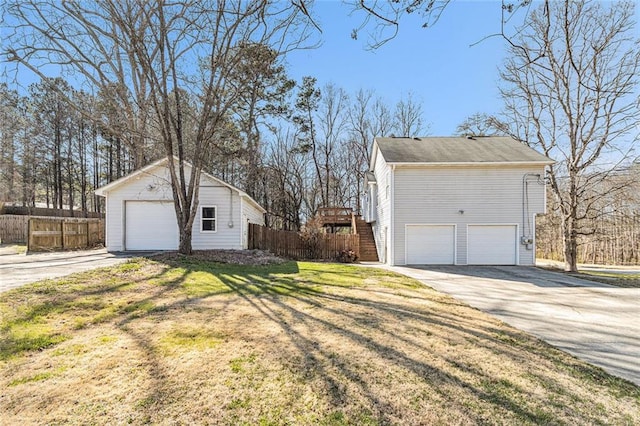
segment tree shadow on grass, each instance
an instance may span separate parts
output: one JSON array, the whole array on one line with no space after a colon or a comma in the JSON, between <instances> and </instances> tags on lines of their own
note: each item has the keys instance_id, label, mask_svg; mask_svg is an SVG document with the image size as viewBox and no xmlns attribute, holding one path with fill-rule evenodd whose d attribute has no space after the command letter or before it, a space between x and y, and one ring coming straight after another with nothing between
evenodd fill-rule
<instances>
[{"instance_id":1,"label":"tree shadow on grass","mask_svg":"<svg viewBox=\"0 0 640 426\"><path fill-rule=\"evenodd\" d=\"M167 271L164 269L150 276L146 275L136 278L120 275L117 268L101 268L90 273L81 273L62 278L35 283L3 294L1 299L10 307L15 307L12 314L3 319L0 328L0 360L5 360L29 351L42 350L67 340L74 329L80 329L90 325L112 320L120 316L130 315L143 300L133 298L127 299L124 290L133 288L151 279L161 279ZM157 287L155 292L145 300L151 300L173 290L182 283L183 277L177 276ZM59 326L41 327L35 332L36 326L56 322L56 318L67 316L76 320L76 325L63 329ZM29 327L35 328L32 336L28 331ZM16 327L20 328L20 333L11 332ZM81 285L84 279L89 280L89 284ZM95 275L103 273L98 279ZM70 319L65 318L64 324Z\"/></svg>"},{"instance_id":2,"label":"tree shadow on grass","mask_svg":"<svg viewBox=\"0 0 640 426\"><path fill-rule=\"evenodd\" d=\"M214 272L220 280L242 298L267 320L278 325L296 348L304 362L298 367L303 378L311 375L322 378L330 404L335 407L344 407L350 397L343 382L345 379L359 388L380 422L385 423L397 421L395 407L370 388L370 381L348 357L334 353L312 334L306 334L300 331L302 325L308 330L323 330L346 339L352 346L369 352L391 364L400 367L419 378L450 405L455 406L462 412L469 412L467 408L459 405L456 397L447 393L447 389L454 387L478 400L487 402L509 412L517 419L533 423L545 423L553 420L553 415L542 408L527 404L526 392L507 381L496 381L479 370L472 372L475 377L485 378L478 383L462 379L460 374L449 372L463 369L452 361L446 371L415 356L415 352L428 351L429 333L425 331L434 327L456 335L466 336L477 344L501 355L513 358L521 356L524 363L529 357L519 355L522 348L506 344L492 327L496 323L472 324L471 317L467 328L460 317L412 307L389 300L370 299L364 291L358 292L357 296L333 292L331 287L348 288L344 285L335 286L330 282L320 283L314 279L304 281L285 274L280 276L252 271L228 270ZM367 325L375 337L353 326L359 319L363 310L385 317L385 322L370 321ZM425 343L420 343L394 328L390 321L400 324L413 323L407 328L414 334L422 333ZM315 310L300 309L308 305ZM565 412L573 409L567 406ZM360 278L358 273L352 278Z\"/></svg>"},{"instance_id":3,"label":"tree shadow on grass","mask_svg":"<svg viewBox=\"0 0 640 426\"><path fill-rule=\"evenodd\" d=\"M410 380L419 382L422 389L467 421L482 421L489 411L495 420L499 413L509 412L508 420L535 423L562 422L541 401L509 380L492 377L476 364L465 362L456 356L446 357L430 346L436 340L454 353L460 348L447 341L470 342L488 353L531 364L528 354L540 350L535 340L488 319L479 320L469 309L435 293L430 300L430 290L398 284L385 286L392 276L357 268L328 265L325 271L321 265L290 262L281 265L251 266L226 265L199 261L165 261L166 267L151 276L119 281L69 292L52 293L19 315L15 320L28 322L43 316L77 307L82 299L131 295L108 320L134 342L150 381L149 388L142 390L149 412L161 410L163 404L173 399L177 391L166 381L167 361L158 350L156 336L136 327L136 321L155 318L159 321L171 318L172 313L189 306L201 307L205 317L212 301L224 309L240 300L253 310L256 316L280 329L290 343L290 348L270 348L283 364L290 365L304 383L315 383L321 389L313 389L337 412L354 412L354 388L363 410L381 424L398 423L405 413L397 401L380 392L379 376L374 377L361 366L368 361L353 358L365 354L375 360L372 365L399 369ZM561 398L580 399L564 383L541 370L529 373L530 379ZM550 355L543 350L537 357L570 370L575 361L558 351ZM417 404L430 404L428 396L402 395L400 399L417 398ZM561 411L579 418L580 407L566 406ZM373 286L367 285L364 281L373 275L379 282ZM144 294L135 294L137 284L146 285ZM350 350L344 352L331 344L338 341ZM215 277L216 282L202 285L202 278ZM85 309L94 311L101 306L88 304ZM160 280L156 286L148 286L149 280ZM469 408L468 401L475 401L480 406ZM400 374L392 380L404 380ZM151 309L137 309L147 305Z\"/></svg>"}]
</instances>

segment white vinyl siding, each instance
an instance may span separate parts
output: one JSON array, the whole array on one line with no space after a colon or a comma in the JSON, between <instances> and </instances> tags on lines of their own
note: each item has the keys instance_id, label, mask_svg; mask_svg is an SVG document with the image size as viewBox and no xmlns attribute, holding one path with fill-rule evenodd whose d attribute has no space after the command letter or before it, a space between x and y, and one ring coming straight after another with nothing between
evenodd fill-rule
<instances>
[{"instance_id":1,"label":"white vinyl siding","mask_svg":"<svg viewBox=\"0 0 640 426\"><path fill-rule=\"evenodd\" d=\"M133 251L138 250L176 250L178 247L179 235L174 205L172 201L126 201L125 206L126 215L125 222L126 226L125 237L125 249Z\"/></svg>"},{"instance_id":2,"label":"white vinyl siding","mask_svg":"<svg viewBox=\"0 0 640 426\"><path fill-rule=\"evenodd\" d=\"M214 182L210 182L203 179L203 183L200 188L199 203L200 206L216 206L216 232L197 232L200 226L202 209L198 209L197 215L194 221L194 231L192 235L192 247L197 250L216 249L242 249L240 234L241 230L241 213L240 198L236 191L231 190L227 187Z\"/></svg>"},{"instance_id":3,"label":"white vinyl siding","mask_svg":"<svg viewBox=\"0 0 640 426\"><path fill-rule=\"evenodd\" d=\"M242 213L241 240L241 244L244 249L248 249L248 240L249 224L251 223L261 225L265 225L265 219L264 212L259 208L249 199L247 197L243 197L241 203L242 207L241 209Z\"/></svg>"},{"instance_id":4,"label":"white vinyl siding","mask_svg":"<svg viewBox=\"0 0 640 426\"><path fill-rule=\"evenodd\" d=\"M518 229L517 225L495 225L469 225L467 229L468 253L467 259L469 265L515 265L518 263L517 254L517 248L518 242L517 233Z\"/></svg>"},{"instance_id":5,"label":"white vinyl siding","mask_svg":"<svg viewBox=\"0 0 640 426\"><path fill-rule=\"evenodd\" d=\"M192 247L197 250L214 249L242 249L242 222L243 209L247 216L259 223L263 224L264 220L258 208L248 201L241 203L241 198L237 190L232 189L217 180L202 176L199 195L199 206L193 223L192 234ZM107 193L106 227L107 251L121 251L125 249L125 226L126 220L124 208L125 203L136 201L163 201L169 204L173 203L168 170L165 166L159 165L131 179L119 186L114 188ZM201 232L201 206L216 206L216 232ZM187 167L186 174L190 173ZM243 204L247 206L245 210Z\"/></svg>"},{"instance_id":6,"label":"white vinyl siding","mask_svg":"<svg viewBox=\"0 0 640 426\"><path fill-rule=\"evenodd\" d=\"M247 219L249 223L253 223L261 225L264 225L264 214L255 204L250 201L245 197L242 201L242 210L243 216Z\"/></svg>"},{"instance_id":7,"label":"white vinyl siding","mask_svg":"<svg viewBox=\"0 0 640 426\"><path fill-rule=\"evenodd\" d=\"M456 225L456 264L467 264L467 226L474 224L518 224L521 228L523 215L522 202L523 189L522 180L526 173L544 173L544 167L524 166L457 166L415 167L398 166L395 170L392 189L394 205L393 225L394 235L392 264L403 265L406 260L406 244L405 225L420 223ZM529 183L528 211L530 215L544 212L544 202L545 190L543 185ZM518 243L517 245L519 264L532 265L535 260L535 252ZM388 213L379 212L387 218Z\"/></svg>"},{"instance_id":8,"label":"white vinyl siding","mask_svg":"<svg viewBox=\"0 0 640 426\"><path fill-rule=\"evenodd\" d=\"M389 253L391 217L390 205L391 207L390 199L386 195L387 186L386 183L390 181L391 170L384 160L379 151L376 157L373 171L379 184L374 186L376 192L372 198L376 200L374 213L375 221L372 225L379 260L384 262L389 260L384 258Z\"/></svg>"},{"instance_id":9,"label":"white vinyl siding","mask_svg":"<svg viewBox=\"0 0 640 426\"><path fill-rule=\"evenodd\" d=\"M436 264L455 264L455 225L412 225L405 226L406 236L406 264L413 265Z\"/></svg>"}]
</instances>

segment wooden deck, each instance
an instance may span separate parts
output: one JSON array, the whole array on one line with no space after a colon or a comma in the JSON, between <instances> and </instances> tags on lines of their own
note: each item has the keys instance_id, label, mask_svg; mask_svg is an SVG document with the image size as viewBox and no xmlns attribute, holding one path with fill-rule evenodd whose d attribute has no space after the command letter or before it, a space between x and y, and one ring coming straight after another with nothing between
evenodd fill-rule
<instances>
[{"instance_id":1,"label":"wooden deck","mask_svg":"<svg viewBox=\"0 0 640 426\"><path fill-rule=\"evenodd\" d=\"M331 207L327 208L319 208L316 216L320 221L323 226L353 226L354 218L354 214L352 208L338 207Z\"/></svg>"},{"instance_id":2,"label":"wooden deck","mask_svg":"<svg viewBox=\"0 0 640 426\"><path fill-rule=\"evenodd\" d=\"M360 261L378 261L378 256L371 224L365 222L360 216L356 216L351 208L341 207L329 207L327 208L319 208L317 213L316 218L329 234L334 234L338 228L350 228L349 234L358 238L358 250L357 254ZM355 247L355 243L351 242L351 246Z\"/></svg>"}]
</instances>

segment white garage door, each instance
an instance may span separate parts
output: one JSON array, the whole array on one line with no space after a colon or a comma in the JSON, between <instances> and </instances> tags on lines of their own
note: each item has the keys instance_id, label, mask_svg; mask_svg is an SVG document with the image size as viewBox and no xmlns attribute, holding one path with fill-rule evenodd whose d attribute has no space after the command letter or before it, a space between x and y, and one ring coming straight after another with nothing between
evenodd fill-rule
<instances>
[{"instance_id":1,"label":"white garage door","mask_svg":"<svg viewBox=\"0 0 640 426\"><path fill-rule=\"evenodd\" d=\"M517 262L516 252L517 248L517 227L514 225L468 225L468 264L483 265L515 265Z\"/></svg>"},{"instance_id":2,"label":"white garage door","mask_svg":"<svg viewBox=\"0 0 640 426\"><path fill-rule=\"evenodd\" d=\"M173 202L169 201L165 202L127 201L125 206L126 210L125 226L126 232L125 250L176 250L178 247L179 236L177 222Z\"/></svg>"},{"instance_id":3,"label":"white garage door","mask_svg":"<svg viewBox=\"0 0 640 426\"><path fill-rule=\"evenodd\" d=\"M454 264L455 244L455 227L452 225L406 225L406 239L407 243L406 264Z\"/></svg>"}]
</instances>

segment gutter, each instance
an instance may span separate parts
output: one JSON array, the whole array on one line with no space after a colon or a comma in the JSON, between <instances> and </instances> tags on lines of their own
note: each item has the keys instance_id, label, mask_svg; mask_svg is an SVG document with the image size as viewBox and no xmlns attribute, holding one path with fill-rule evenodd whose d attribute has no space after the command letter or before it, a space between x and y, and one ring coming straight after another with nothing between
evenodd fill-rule
<instances>
[{"instance_id":1,"label":"gutter","mask_svg":"<svg viewBox=\"0 0 640 426\"><path fill-rule=\"evenodd\" d=\"M395 172L396 164L391 164L390 177L390 219L388 247L388 252L387 254L389 257L388 261L390 266L394 266L395 264L395 199Z\"/></svg>"},{"instance_id":2,"label":"gutter","mask_svg":"<svg viewBox=\"0 0 640 426\"><path fill-rule=\"evenodd\" d=\"M549 165L555 163L552 161L534 161L530 162L387 162L390 166L407 167L418 166L423 167L427 167L431 166L436 167L441 167L445 166L450 167L452 166L457 167L464 167L475 166L479 167L484 166L533 166Z\"/></svg>"}]
</instances>

